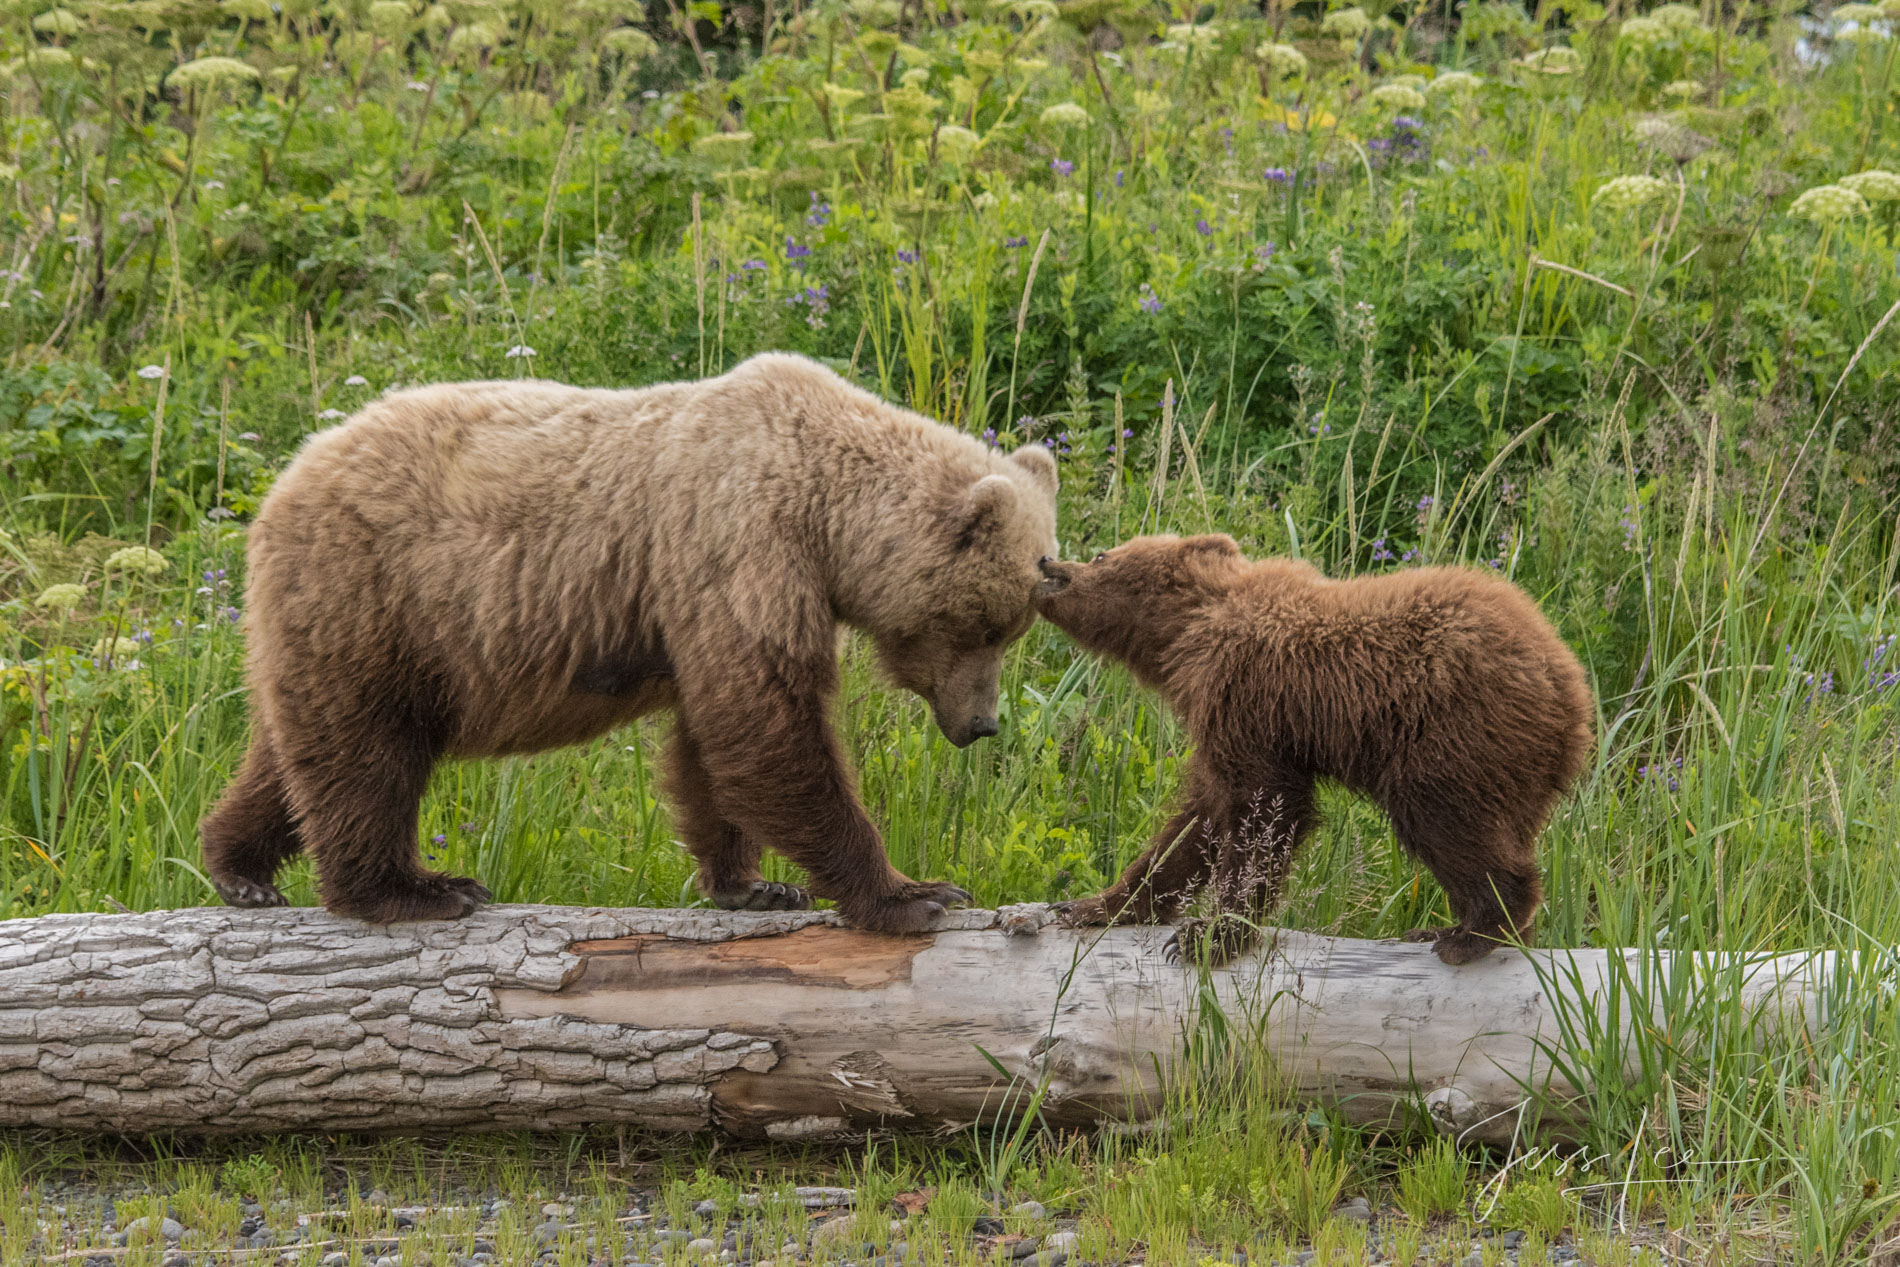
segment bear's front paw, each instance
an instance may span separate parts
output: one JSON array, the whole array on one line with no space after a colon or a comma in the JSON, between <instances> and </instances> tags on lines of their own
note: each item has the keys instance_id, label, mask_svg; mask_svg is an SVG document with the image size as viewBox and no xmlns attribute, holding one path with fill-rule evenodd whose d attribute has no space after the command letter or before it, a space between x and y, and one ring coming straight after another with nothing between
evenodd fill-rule
<instances>
[{"instance_id":1,"label":"bear's front paw","mask_svg":"<svg viewBox=\"0 0 1900 1267\"><path fill-rule=\"evenodd\" d=\"M1191 918L1178 922L1163 948L1163 954L1170 961L1180 961L1191 966L1218 967L1259 947L1265 939L1261 928L1250 920L1230 914L1207 919Z\"/></svg>"},{"instance_id":2,"label":"bear's front paw","mask_svg":"<svg viewBox=\"0 0 1900 1267\"><path fill-rule=\"evenodd\" d=\"M287 905L287 901L278 889L269 883L241 878L221 879L213 877L212 882L213 886L227 905L242 908L256 908L279 907Z\"/></svg>"},{"instance_id":3,"label":"bear's front paw","mask_svg":"<svg viewBox=\"0 0 1900 1267\"><path fill-rule=\"evenodd\" d=\"M938 903L945 907L969 905L973 897L966 889L948 882L923 882L909 881L900 887L894 898L903 901L925 901Z\"/></svg>"},{"instance_id":4,"label":"bear's front paw","mask_svg":"<svg viewBox=\"0 0 1900 1267\"><path fill-rule=\"evenodd\" d=\"M807 910L813 905L808 891L801 887L787 883L760 879L729 889L715 890L709 898L720 909L740 911L774 911Z\"/></svg>"},{"instance_id":5,"label":"bear's front paw","mask_svg":"<svg viewBox=\"0 0 1900 1267\"><path fill-rule=\"evenodd\" d=\"M463 918L491 899L490 891L478 881L462 877L431 875L399 886L390 886L372 894L354 895L326 900L325 905L332 913L376 924L386 924Z\"/></svg>"},{"instance_id":6,"label":"bear's front paw","mask_svg":"<svg viewBox=\"0 0 1900 1267\"><path fill-rule=\"evenodd\" d=\"M869 931L898 934L913 934L928 931L946 911L944 904L933 900L895 895L877 901L840 909L849 925Z\"/></svg>"},{"instance_id":7,"label":"bear's front paw","mask_svg":"<svg viewBox=\"0 0 1900 1267\"><path fill-rule=\"evenodd\" d=\"M1100 897L1090 897L1061 902L1054 905L1053 909L1060 925L1065 928L1077 928L1108 925L1111 921L1106 905Z\"/></svg>"}]
</instances>

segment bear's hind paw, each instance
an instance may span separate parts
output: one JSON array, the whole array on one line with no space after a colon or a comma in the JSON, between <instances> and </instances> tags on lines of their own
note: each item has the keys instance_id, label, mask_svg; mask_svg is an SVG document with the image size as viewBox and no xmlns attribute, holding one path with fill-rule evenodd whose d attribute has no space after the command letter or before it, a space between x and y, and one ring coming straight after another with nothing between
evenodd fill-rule
<instances>
[{"instance_id":1,"label":"bear's hind paw","mask_svg":"<svg viewBox=\"0 0 1900 1267\"><path fill-rule=\"evenodd\" d=\"M806 910L812 906L812 899L808 891L798 885L759 879L735 888L714 891L709 898L720 909L740 911L773 911Z\"/></svg>"},{"instance_id":2,"label":"bear's hind paw","mask_svg":"<svg viewBox=\"0 0 1900 1267\"><path fill-rule=\"evenodd\" d=\"M944 904L933 900L894 895L875 902L843 910L846 921L853 926L869 931L899 934L914 934L928 931L946 911Z\"/></svg>"},{"instance_id":3,"label":"bear's hind paw","mask_svg":"<svg viewBox=\"0 0 1900 1267\"><path fill-rule=\"evenodd\" d=\"M287 905L287 901L280 891L269 883L242 878L221 879L213 877L212 885L227 905L240 908L257 908L280 907Z\"/></svg>"}]
</instances>

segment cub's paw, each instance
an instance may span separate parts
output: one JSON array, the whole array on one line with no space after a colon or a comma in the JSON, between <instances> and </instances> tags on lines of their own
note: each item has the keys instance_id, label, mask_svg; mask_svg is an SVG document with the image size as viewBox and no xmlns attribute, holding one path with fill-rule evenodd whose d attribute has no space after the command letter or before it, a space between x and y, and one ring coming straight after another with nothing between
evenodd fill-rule
<instances>
[{"instance_id":1,"label":"cub's paw","mask_svg":"<svg viewBox=\"0 0 1900 1267\"><path fill-rule=\"evenodd\" d=\"M221 879L213 876L211 883L227 906L243 908L256 908L279 907L287 905L287 901L280 891L269 883L238 877Z\"/></svg>"},{"instance_id":2,"label":"cub's paw","mask_svg":"<svg viewBox=\"0 0 1900 1267\"><path fill-rule=\"evenodd\" d=\"M1108 925L1112 920L1105 902L1098 896L1060 902L1053 907L1058 923L1065 928L1099 927Z\"/></svg>"},{"instance_id":3,"label":"cub's paw","mask_svg":"<svg viewBox=\"0 0 1900 1267\"><path fill-rule=\"evenodd\" d=\"M894 895L877 901L840 909L847 923L855 927L869 931L898 934L914 934L929 931L947 910L941 902L924 898L908 898L902 895Z\"/></svg>"},{"instance_id":4,"label":"cub's paw","mask_svg":"<svg viewBox=\"0 0 1900 1267\"><path fill-rule=\"evenodd\" d=\"M1435 954L1444 963L1455 966L1471 963L1486 956L1503 943L1497 938L1455 927L1417 929L1404 934L1403 941L1415 943L1431 943Z\"/></svg>"},{"instance_id":5,"label":"cub's paw","mask_svg":"<svg viewBox=\"0 0 1900 1267\"><path fill-rule=\"evenodd\" d=\"M1211 918L1190 918L1179 921L1163 947L1163 955L1171 961L1179 961L1190 966L1219 967L1258 948L1266 941L1262 930L1251 921L1236 915L1224 915Z\"/></svg>"},{"instance_id":6,"label":"cub's paw","mask_svg":"<svg viewBox=\"0 0 1900 1267\"><path fill-rule=\"evenodd\" d=\"M714 890L709 899L720 909L740 911L785 911L810 909L813 900L805 888L787 883L759 879L728 889Z\"/></svg>"}]
</instances>

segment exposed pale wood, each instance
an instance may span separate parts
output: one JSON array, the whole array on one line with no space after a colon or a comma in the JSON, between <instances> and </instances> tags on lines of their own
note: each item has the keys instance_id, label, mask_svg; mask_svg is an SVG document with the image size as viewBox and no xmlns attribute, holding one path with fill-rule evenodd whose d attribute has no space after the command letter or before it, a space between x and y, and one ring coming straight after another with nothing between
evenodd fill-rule
<instances>
[{"instance_id":1,"label":"exposed pale wood","mask_svg":"<svg viewBox=\"0 0 1900 1267\"><path fill-rule=\"evenodd\" d=\"M105 1131L432 1130L623 1124L779 1138L817 1137L883 1126L933 1128L981 1119L1045 1086L1043 1111L1053 1122L1142 1121L1161 1108L1161 1080L1210 992L1230 1019L1256 1028L1297 1092L1370 1122L1424 1109L1441 1128L1495 1141L1528 1124L1561 1136L1574 1128L1574 1088L1552 1078L1547 1045L1557 1041L1551 989L1577 1014L1600 1013L1614 955L1635 963L1635 952L1502 950L1471 966L1447 968L1425 946L1281 933L1273 950L1200 978L1162 954L1167 929L1059 930L1039 906L951 913L934 934L899 939L842 928L824 915L491 906L462 921L373 928L305 908L53 916L0 922L0 1125ZM1811 1013L1831 960L1798 956L1727 962L1739 1003ZM1542 1117L1519 1113L1529 1087L1548 1097ZM990 1061L992 1056L1017 1077L1015 1097Z\"/></svg>"}]
</instances>

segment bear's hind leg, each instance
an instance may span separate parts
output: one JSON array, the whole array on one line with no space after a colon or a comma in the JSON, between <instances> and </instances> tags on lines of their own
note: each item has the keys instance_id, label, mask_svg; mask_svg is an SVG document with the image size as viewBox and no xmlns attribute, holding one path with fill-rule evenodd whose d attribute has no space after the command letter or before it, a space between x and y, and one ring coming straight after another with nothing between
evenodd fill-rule
<instances>
[{"instance_id":1,"label":"bear's hind leg","mask_svg":"<svg viewBox=\"0 0 1900 1267\"><path fill-rule=\"evenodd\" d=\"M278 708L280 760L304 844L316 862L323 905L333 913L377 924L460 917L492 898L478 881L424 870L418 848L419 806L441 745L426 726L413 719L396 717L385 700L374 718L354 716L347 725L302 724L287 709Z\"/></svg>"},{"instance_id":2,"label":"bear's hind leg","mask_svg":"<svg viewBox=\"0 0 1900 1267\"><path fill-rule=\"evenodd\" d=\"M711 783L687 726L677 721L667 752L667 782L676 829L698 862L697 883L702 893L718 908L730 910L804 910L813 906L809 892L800 886L763 879L760 869L761 847L717 813Z\"/></svg>"},{"instance_id":3,"label":"bear's hind leg","mask_svg":"<svg viewBox=\"0 0 1900 1267\"><path fill-rule=\"evenodd\" d=\"M285 899L273 883L282 864L301 850L301 842L281 777L272 739L259 719L241 769L199 827L207 876L220 896L229 906L258 908L286 905Z\"/></svg>"},{"instance_id":4,"label":"bear's hind leg","mask_svg":"<svg viewBox=\"0 0 1900 1267\"><path fill-rule=\"evenodd\" d=\"M1415 930L1405 935L1407 941L1433 943L1435 954L1444 962L1455 965L1473 962L1510 940L1529 940L1533 918L1541 899L1541 886L1534 854L1534 832L1525 834L1503 823L1482 827L1468 835L1447 830L1456 817L1440 822L1396 825L1401 842L1428 867L1445 891L1457 923L1447 928Z\"/></svg>"}]
</instances>

